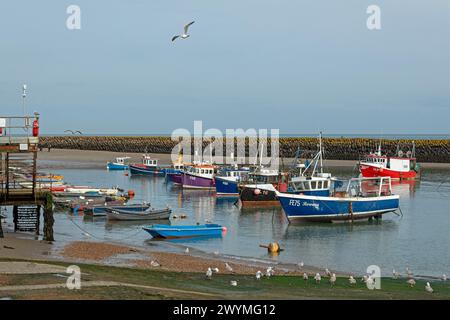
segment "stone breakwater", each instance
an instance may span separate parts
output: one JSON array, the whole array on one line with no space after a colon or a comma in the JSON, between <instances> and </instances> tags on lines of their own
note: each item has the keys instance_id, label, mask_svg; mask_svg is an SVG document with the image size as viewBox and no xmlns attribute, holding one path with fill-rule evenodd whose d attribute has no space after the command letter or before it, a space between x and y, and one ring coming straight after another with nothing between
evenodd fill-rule
<instances>
[{"instance_id":1,"label":"stone breakwater","mask_svg":"<svg viewBox=\"0 0 450 320\"><path fill-rule=\"evenodd\" d=\"M111 136L54 136L50 137L40 137L40 147L47 148L106 151L120 152L157 153L171 153L173 149L178 143L177 141L172 141L170 137L162 136L129 137ZM358 160L363 154L376 150L379 140L366 138L324 138L323 142L326 159L339 160ZM419 162L450 163L450 140L415 140L416 148L416 156ZM318 142L316 138L288 137L282 137L279 139L280 151L280 156L285 157L293 157L298 147L303 152L301 157L309 157L317 151L317 146ZM382 140L382 146L383 152L392 155L396 154L397 144L404 154L412 148L412 140ZM256 138L250 138L246 143L248 155L248 144L257 143ZM205 140L202 147L206 147L210 142ZM268 139L269 153L270 155L270 139ZM224 143L224 155L225 153L225 141Z\"/></svg>"}]
</instances>

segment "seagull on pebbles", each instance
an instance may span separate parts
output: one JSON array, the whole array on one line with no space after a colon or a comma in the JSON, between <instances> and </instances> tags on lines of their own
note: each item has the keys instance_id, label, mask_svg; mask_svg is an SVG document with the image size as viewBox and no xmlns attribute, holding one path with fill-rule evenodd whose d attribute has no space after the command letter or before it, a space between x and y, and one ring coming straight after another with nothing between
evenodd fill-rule
<instances>
[{"instance_id":1,"label":"seagull on pebbles","mask_svg":"<svg viewBox=\"0 0 450 320\"><path fill-rule=\"evenodd\" d=\"M262 273L259 269L256 273L256 280L260 280L263 274Z\"/></svg>"},{"instance_id":2,"label":"seagull on pebbles","mask_svg":"<svg viewBox=\"0 0 450 320\"><path fill-rule=\"evenodd\" d=\"M307 273L303 273L303 280L307 281L308 279L308 274Z\"/></svg>"},{"instance_id":3,"label":"seagull on pebbles","mask_svg":"<svg viewBox=\"0 0 450 320\"><path fill-rule=\"evenodd\" d=\"M227 263L225 263L225 267L227 271L233 273L233 268Z\"/></svg>"},{"instance_id":4,"label":"seagull on pebbles","mask_svg":"<svg viewBox=\"0 0 450 320\"><path fill-rule=\"evenodd\" d=\"M353 285L357 283L357 282L352 275L351 277L350 275L349 280L350 285Z\"/></svg>"}]
</instances>

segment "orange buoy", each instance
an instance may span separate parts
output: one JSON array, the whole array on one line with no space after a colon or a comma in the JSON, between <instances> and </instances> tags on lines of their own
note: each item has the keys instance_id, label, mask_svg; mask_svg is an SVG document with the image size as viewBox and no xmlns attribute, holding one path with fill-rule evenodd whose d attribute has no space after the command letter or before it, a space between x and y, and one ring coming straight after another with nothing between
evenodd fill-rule
<instances>
[{"instance_id":1,"label":"orange buoy","mask_svg":"<svg viewBox=\"0 0 450 320\"><path fill-rule=\"evenodd\" d=\"M134 197L135 195L135 194L134 190L128 190L128 196L130 197Z\"/></svg>"}]
</instances>

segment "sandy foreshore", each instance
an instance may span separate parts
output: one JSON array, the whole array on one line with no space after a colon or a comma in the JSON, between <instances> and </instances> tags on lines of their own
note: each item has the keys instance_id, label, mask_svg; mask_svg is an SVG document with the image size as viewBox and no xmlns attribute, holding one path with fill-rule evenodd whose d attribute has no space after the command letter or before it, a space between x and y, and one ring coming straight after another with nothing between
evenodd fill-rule
<instances>
[{"instance_id":1,"label":"sandy foreshore","mask_svg":"<svg viewBox=\"0 0 450 320\"><path fill-rule=\"evenodd\" d=\"M318 272L323 272L323 269L306 265L301 268L297 265L293 264L279 263L275 261L259 261L242 258L238 259L222 255L218 252L210 254L192 249L188 252L180 253L155 251L149 248L129 246L124 244L87 241L76 241L65 244L51 243L41 240L37 240L35 236L27 233L14 233L10 231L5 233L5 238L0 239L0 259L28 259L46 261L61 261L71 263L87 263L112 266L122 266L143 269L153 269L178 272L185 272L204 273L209 268L218 268L222 274L254 274L260 269L263 273L271 265L279 275L301 275L305 272L312 275ZM229 272L225 267L226 262L233 270ZM343 276L345 273L339 272Z\"/></svg>"},{"instance_id":2,"label":"sandy foreshore","mask_svg":"<svg viewBox=\"0 0 450 320\"><path fill-rule=\"evenodd\" d=\"M141 162L142 153L121 153L105 151L93 151L62 149L51 149L51 152L44 150L38 153L39 168L43 169L50 168L105 168L107 162L115 159L115 157L125 156L129 156L131 162ZM350 160L324 160L324 166L333 167L355 167L358 161ZM149 153L151 156L159 160L160 164L164 165L168 165L172 163L170 154ZM450 169L450 163L420 163L423 169L432 168ZM292 162L293 158L284 158L282 162L288 165Z\"/></svg>"}]
</instances>

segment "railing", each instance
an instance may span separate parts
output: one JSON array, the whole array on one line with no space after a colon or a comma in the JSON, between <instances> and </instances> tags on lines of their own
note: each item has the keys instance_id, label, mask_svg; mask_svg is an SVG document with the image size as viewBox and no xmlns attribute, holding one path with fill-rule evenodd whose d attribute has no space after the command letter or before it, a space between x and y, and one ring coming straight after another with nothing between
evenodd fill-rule
<instances>
[{"instance_id":1,"label":"railing","mask_svg":"<svg viewBox=\"0 0 450 320\"><path fill-rule=\"evenodd\" d=\"M28 137L32 136L33 123L39 120L39 115L40 114L36 113L32 116L0 116L0 137L12 137L16 136L23 137Z\"/></svg>"}]
</instances>

